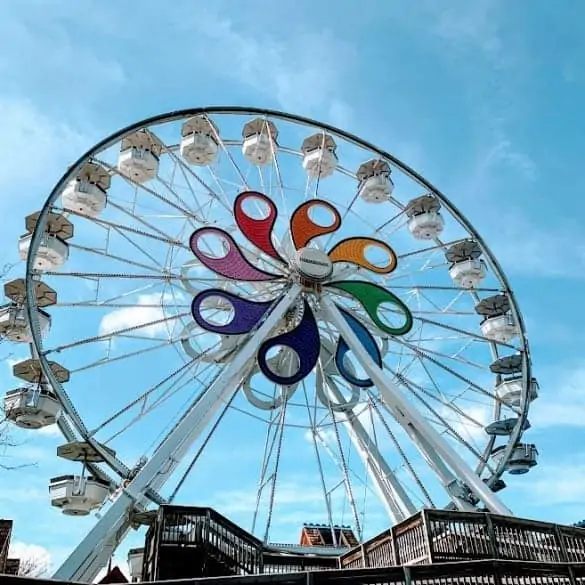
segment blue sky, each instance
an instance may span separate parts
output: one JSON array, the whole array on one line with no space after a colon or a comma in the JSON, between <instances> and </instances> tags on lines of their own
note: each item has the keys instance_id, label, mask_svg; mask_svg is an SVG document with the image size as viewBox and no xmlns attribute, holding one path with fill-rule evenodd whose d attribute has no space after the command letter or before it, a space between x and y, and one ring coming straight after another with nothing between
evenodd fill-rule
<instances>
[{"instance_id":1,"label":"blue sky","mask_svg":"<svg viewBox=\"0 0 585 585\"><path fill-rule=\"evenodd\" d=\"M1 236L6 263L16 260L16 244L26 214L37 209L67 165L98 139L129 123L160 112L192 106L219 104L252 105L287 110L340 126L392 152L440 187L474 224L500 260L519 299L526 320L536 374L543 390L532 411L530 438L540 447L540 465L505 492L505 500L517 514L571 523L585 516L581 503L585 461L581 438L585 421L585 365L581 349L585 338L585 315L579 310L585 265L583 181L580 162L583 150L584 44L579 25L584 15L581 3L565 1L561 10L542 0L508 3L502 0L393 2L371 0L367 7L351 2L295 2L293 6L258 0L243 3L215 2L212 6L177 0L170 8L151 1L113 5L95 1L24 0L0 4L0 210L6 219ZM44 547L57 564L95 520L68 519L49 507L46 495L47 480L64 468L53 454L58 439L47 434L26 437L18 456L37 466L0 475L0 514L16 519L15 538L19 547ZM12 384L7 367L1 373L4 386Z\"/></svg>"}]
</instances>

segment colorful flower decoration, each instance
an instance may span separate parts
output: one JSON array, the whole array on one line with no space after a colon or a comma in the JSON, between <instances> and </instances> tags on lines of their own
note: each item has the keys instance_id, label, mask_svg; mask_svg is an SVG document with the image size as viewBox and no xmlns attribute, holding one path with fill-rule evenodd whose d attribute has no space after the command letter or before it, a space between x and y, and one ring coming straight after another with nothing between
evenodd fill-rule
<instances>
[{"instance_id":1,"label":"colorful flower decoration","mask_svg":"<svg viewBox=\"0 0 585 585\"><path fill-rule=\"evenodd\" d=\"M342 220L338 210L326 201L315 199L302 203L293 213L290 220L290 234L296 253L296 263L283 257L274 246L272 236L278 212L273 201L259 192L247 191L236 196L233 213L237 226L246 239L262 252L286 268L309 290L319 292L323 290L352 297L359 302L375 326L381 331L392 336L404 335L411 330L413 323L412 314L404 303L395 295L381 286L362 280L329 280L336 263L349 263L377 274L389 274L396 268L397 258L392 248L382 241L365 237L346 238L338 243L326 254L308 246L313 239L335 232L340 228ZM301 320L293 329L265 340L259 348L257 355L258 368L270 381L285 386L296 384L308 375L316 366L321 350L320 334L317 321L305 295ZM192 303L192 314L197 324L205 330L222 335L241 335L253 331L275 301L252 301L222 289L214 288L198 293ZM271 273L254 266L246 257L229 233L216 227L205 227L195 231L190 237L190 247L197 259L210 270L227 279L252 283L285 281L288 276ZM275 372L268 365L267 354L275 345L291 348L298 357L298 370L291 375L285 376ZM338 306L340 312L374 361L382 366L382 357L376 341L362 322L346 309ZM350 348L340 336L335 350L335 364L339 372L350 384L360 387L370 387L374 383L369 379L358 378L343 362ZM201 308L211 296L229 304L233 309L233 318L226 324L212 323L205 318ZM382 303L390 303L402 315L404 322L398 327L390 327L379 318L378 311ZM218 236L224 241L225 255L219 258L207 253L201 244L201 238L210 234ZM244 211L244 202L250 199L263 203L268 210L267 216L258 220ZM311 219L311 210L315 207L326 208L334 218L330 226L319 225ZM366 251L370 246L384 251L388 260L385 266L375 265L366 258ZM310 268L303 273L302 263Z\"/></svg>"}]
</instances>

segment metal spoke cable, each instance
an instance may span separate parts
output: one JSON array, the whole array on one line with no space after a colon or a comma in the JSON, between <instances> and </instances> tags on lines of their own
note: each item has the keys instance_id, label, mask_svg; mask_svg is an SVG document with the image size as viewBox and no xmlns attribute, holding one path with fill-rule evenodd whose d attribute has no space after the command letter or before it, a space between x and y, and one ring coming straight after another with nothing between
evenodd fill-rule
<instances>
[{"instance_id":1,"label":"metal spoke cable","mask_svg":"<svg viewBox=\"0 0 585 585\"><path fill-rule=\"evenodd\" d=\"M399 442L379 409L376 398L368 391L372 408L376 413L381 423L391 440L398 453L402 459L407 470L425 498L432 507L436 507L430 495L414 469L410 461L406 455Z\"/></svg>"},{"instance_id":2,"label":"metal spoke cable","mask_svg":"<svg viewBox=\"0 0 585 585\"><path fill-rule=\"evenodd\" d=\"M342 469L343 478L352 512L359 540L362 541L362 534L361 525L358 512L356 506L353 491L349 477L348 469L344 454L336 418L330 406L329 407L330 415L332 420L334 433L338 449L341 457L340 461Z\"/></svg>"},{"instance_id":3,"label":"metal spoke cable","mask_svg":"<svg viewBox=\"0 0 585 585\"><path fill-rule=\"evenodd\" d=\"M169 321L183 318L189 316L191 312L185 312L175 315L165 317L115 331L109 333L80 340L51 349L45 351L43 355L47 355L54 353L89 343L92 343L107 340L112 338L132 331L136 331L144 328L168 322Z\"/></svg>"},{"instance_id":4,"label":"metal spoke cable","mask_svg":"<svg viewBox=\"0 0 585 585\"><path fill-rule=\"evenodd\" d=\"M236 391L226 403L220 414L215 421L206 437L189 464L187 468L181 477L178 483L168 499L168 503L172 504L179 491L182 487L187 478L215 432L237 395Z\"/></svg>"},{"instance_id":5,"label":"metal spoke cable","mask_svg":"<svg viewBox=\"0 0 585 585\"><path fill-rule=\"evenodd\" d=\"M327 496L327 487L320 452L317 444L315 422L311 414L311 408L309 402L305 381L303 379L302 386L307 408L307 413L311 430L311 437L319 472L319 476L327 512L328 520L330 527L334 546L337 546L337 536L334 527L331 505ZM321 363L317 367L322 368Z\"/></svg>"},{"instance_id":6,"label":"metal spoke cable","mask_svg":"<svg viewBox=\"0 0 585 585\"><path fill-rule=\"evenodd\" d=\"M281 407L281 419L279 425L279 436L277 445L276 458L272 475L272 482L270 490L268 513L264 538L264 543L268 544L269 535L272 519L273 510L275 498L277 478L280 462L280 458L282 450L282 445L284 433L286 412L288 403L288 399L285 399Z\"/></svg>"},{"instance_id":7,"label":"metal spoke cable","mask_svg":"<svg viewBox=\"0 0 585 585\"><path fill-rule=\"evenodd\" d=\"M191 367L194 363L196 358L193 359L179 367L154 386L150 388L124 407L119 410L90 432L91 435L94 435L106 426L135 406L146 399L151 394L168 382L173 378Z\"/></svg>"},{"instance_id":8,"label":"metal spoke cable","mask_svg":"<svg viewBox=\"0 0 585 585\"><path fill-rule=\"evenodd\" d=\"M266 484L266 474L271 457L275 446L278 433L278 426L274 426L274 419L277 411L273 409L270 413L270 418L268 423L264 446L262 462L258 482L258 487L256 495L256 499L254 512L252 520L252 525L251 532L255 533L256 523L258 518L263 491ZM276 393L276 388L272 396L274 397Z\"/></svg>"}]
</instances>

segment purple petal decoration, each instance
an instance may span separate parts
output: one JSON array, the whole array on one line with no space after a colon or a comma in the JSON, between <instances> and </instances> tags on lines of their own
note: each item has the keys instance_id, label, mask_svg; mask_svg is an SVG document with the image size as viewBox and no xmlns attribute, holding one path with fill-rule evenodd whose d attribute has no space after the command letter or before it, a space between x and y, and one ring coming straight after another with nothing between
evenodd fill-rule
<instances>
[{"instance_id":1,"label":"purple petal decoration","mask_svg":"<svg viewBox=\"0 0 585 585\"><path fill-rule=\"evenodd\" d=\"M298 383L312 371L317 363L320 352L320 338L316 320L308 303L305 299L303 316L300 323L295 329L267 340L260 347L257 358L259 367L262 372L270 381L286 386ZM299 370L290 376L282 376L272 371L268 366L266 357L269 350L276 346L285 346L295 351L299 360Z\"/></svg>"},{"instance_id":2,"label":"purple petal decoration","mask_svg":"<svg viewBox=\"0 0 585 585\"><path fill-rule=\"evenodd\" d=\"M238 335L250 332L260 321L272 305L274 301L256 302L250 301L242 298L237 295L227 292L221 289L209 289L198 294L194 299L192 303L192 315L197 324L203 329L208 331L225 335ZM204 301L211 297L219 297L231 305L234 312L234 317L230 322L224 325L210 323L204 319L201 313L201 306Z\"/></svg>"},{"instance_id":3,"label":"purple petal decoration","mask_svg":"<svg viewBox=\"0 0 585 585\"><path fill-rule=\"evenodd\" d=\"M190 247L194 254L202 264L217 274L233 280L250 281L264 281L278 279L279 275L272 274L259 269L253 266L246 258L232 237L226 232L218 228L210 227L205 227L197 230L191 235L190 242ZM204 234L213 234L219 236L227 245L227 252L225 256L220 258L215 258L208 255L198 247L198 241Z\"/></svg>"}]
</instances>

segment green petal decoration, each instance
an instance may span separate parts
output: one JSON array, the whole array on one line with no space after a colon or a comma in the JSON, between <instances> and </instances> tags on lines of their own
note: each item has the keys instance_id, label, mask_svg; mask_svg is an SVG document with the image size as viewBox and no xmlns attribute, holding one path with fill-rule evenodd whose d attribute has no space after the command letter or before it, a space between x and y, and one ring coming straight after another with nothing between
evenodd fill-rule
<instances>
[{"instance_id":1,"label":"green petal decoration","mask_svg":"<svg viewBox=\"0 0 585 585\"><path fill-rule=\"evenodd\" d=\"M404 335L412 329L413 323L413 318L411 313L407 306L395 295L382 287L366 281L352 281L340 281L329 283L326 287L335 288L344 291L354 297L363 307L377 327L384 332L394 336ZM388 326L379 318L378 313L379 307L384 303L390 303L396 306L404 316L405 320L404 324L400 327L393 328Z\"/></svg>"}]
</instances>

